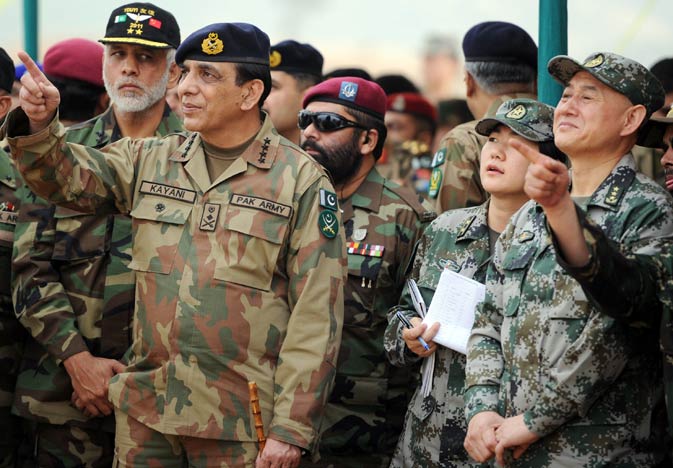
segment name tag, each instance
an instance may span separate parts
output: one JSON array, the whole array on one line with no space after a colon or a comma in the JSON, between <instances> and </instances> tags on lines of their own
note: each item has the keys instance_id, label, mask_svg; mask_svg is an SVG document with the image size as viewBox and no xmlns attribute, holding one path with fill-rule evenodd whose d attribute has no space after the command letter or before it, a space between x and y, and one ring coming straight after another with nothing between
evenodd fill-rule
<instances>
[{"instance_id":1,"label":"name tag","mask_svg":"<svg viewBox=\"0 0 673 468\"><path fill-rule=\"evenodd\" d=\"M8 224L12 225L16 225L17 217L18 217L18 213L9 211L0 211L0 223Z\"/></svg>"},{"instance_id":2,"label":"name tag","mask_svg":"<svg viewBox=\"0 0 673 468\"><path fill-rule=\"evenodd\" d=\"M233 193L231 200L231 205L239 206L257 209L281 216L285 218L290 218L292 211L292 207L290 206L278 203L263 198Z\"/></svg>"},{"instance_id":3,"label":"name tag","mask_svg":"<svg viewBox=\"0 0 673 468\"><path fill-rule=\"evenodd\" d=\"M193 203L196 199L196 192L192 190L167 185L148 181L142 181L140 189L140 192L146 194L150 194L172 199Z\"/></svg>"}]
</instances>

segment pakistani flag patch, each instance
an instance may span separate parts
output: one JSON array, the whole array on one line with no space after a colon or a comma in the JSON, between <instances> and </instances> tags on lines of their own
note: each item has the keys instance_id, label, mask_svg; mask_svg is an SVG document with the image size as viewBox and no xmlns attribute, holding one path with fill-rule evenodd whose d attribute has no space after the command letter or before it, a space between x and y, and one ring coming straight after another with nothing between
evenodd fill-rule
<instances>
[{"instance_id":1,"label":"pakistani flag patch","mask_svg":"<svg viewBox=\"0 0 673 468\"><path fill-rule=\"evenodd\" d=\"M123 23L127 21L127 16L124 14L120 15L117 15L115 18L114 22L117 23Z\"/></svg>"},{"instance_id":2,"label":"pakistani flag patch","mask_svg":"<svg viewBox=\"0 0 673 468\"><path fill-rule=\"evenodd\" d=\"M338 206L337 203L337 197L335 193L329 191L324 189L320 189L319 193L320 201L320 206L333 211L337 211Z\"/></svg>"}]
</instances>

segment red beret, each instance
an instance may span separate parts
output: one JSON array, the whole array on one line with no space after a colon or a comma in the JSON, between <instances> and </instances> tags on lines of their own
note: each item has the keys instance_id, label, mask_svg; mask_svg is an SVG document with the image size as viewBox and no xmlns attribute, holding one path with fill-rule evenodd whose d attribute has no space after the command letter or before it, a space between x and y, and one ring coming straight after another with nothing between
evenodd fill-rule
<instances>
[{"instance_id":1,"label":"red beret","mask_svg":"<svg viewBox=\"0 0 673 468\"><path fill-rule=\"evenodd\" d=\"M55 44L47 50L43 62L44 72L48 75L58 79L71 79L83 81L100 87L104 86L102 73L103 53L104 49L99 43L85 39L75 38L62 41Z\"/></svg>"},{"instance_id":2,"label":"red beret","mask_svg":"<svg viewBox=\"0 0 673 468\"><path fill-rule=\"evenodd\" d=\"M319 84L314 86L307 91L302 104L304 108L312 101L319 101L332 102L364 112L374 117L383 121L386 108L386 95L382 88L375 82L356 77L337 77L325 81Z\"/></svg>"},{"instance_id":3,"label":"red beret","mask_svg":"<svg viewBox=\"0 0 673 468\"><path fill-rule=\"evenodd\" d=\"M426 119L435 124L437 120L437 112L434 106L419 93L397 93L388 96L386 110L391 111L409 114Z\"/></svg>"}]
</instances>

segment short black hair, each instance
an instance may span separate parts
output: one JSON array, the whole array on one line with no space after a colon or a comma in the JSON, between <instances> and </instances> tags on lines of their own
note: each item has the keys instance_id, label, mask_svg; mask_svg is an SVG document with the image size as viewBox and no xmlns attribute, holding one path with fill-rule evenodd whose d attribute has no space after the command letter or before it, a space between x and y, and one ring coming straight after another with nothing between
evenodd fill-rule
<instances>
[{"instance_id":1,"label":"short black hair","mask_svg":"<svg viewBox=\"0 0 673 468\"><path fill-rule=\"evenodd\" d=\"M59 119L81 122L88 120L95 116L101 94L106 92L104 87L100 87L90 83L79 80L71 79L60 79L49 75L48 78L59 91L60 95L59 112Z\"/></svg>"},{"instance_id":2,"label":"short black hair","mask_svg":"<svg viewBox=\"0 0 673 468\"><path fill-rule=\"evenodd\" d=\"M650 70L661 83L663 87L666 94L673 92L673 58L667 58L661 60L652 66Z\"/></svg>"},{"instance_id":3,"label":"short black hair","mask_svg":"<svg viewBox=\"0 0 673 468\"><path fill-rule=\"evenodd\" d=\"M284 71L294 78L296 82L296 86L299 91L303 91L321 82L322 81L322 77L307 73L296 73Z\"/></svg>"},{"instance_id":4,"label":"short black hair","mask_svg":"<svg viewBox=\"0 0 673 468\"><path fill-rule=\"evenodd\" d=\"M565 153L562 152L555 144L553 140L545 141L539 143L539 151L543 154L563 163L567 165L568 163L568 159Z\"/></svg>"},{"instance_id":5,"label":"short black hair","mask_svg":"<svg viewBox=\"0 0 673 468\"><path fill-rule=\"evenodd\" d=\"M258 102L259 109L261 109L271 90L271 81L270 70L268 65L245 63L235 63L236 75L235 85L240 86L252 80L258 79L262 81L264 86L264 90Z\"/></svg>"}]
</instances>

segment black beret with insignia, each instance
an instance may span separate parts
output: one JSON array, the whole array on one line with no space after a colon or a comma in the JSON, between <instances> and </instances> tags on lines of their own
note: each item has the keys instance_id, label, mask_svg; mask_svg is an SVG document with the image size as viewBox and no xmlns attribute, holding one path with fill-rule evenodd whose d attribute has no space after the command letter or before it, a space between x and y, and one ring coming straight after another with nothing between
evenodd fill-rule
<instances>
[{"instance_id":1,"label":"black beret with insignia","mask_svg":"<svg viewBox=\"0 0 673 468\"><path fill-rule=\"evenodd\" d=\"M135 44L153 48L178 48L181 38L178 24L174 16L169 12L150 3L131 3L119 7L113 10L109 19L104 37L98 41L105 44L112 43L124 43Z\"/></svg>"},{"instance_id":2,"label":"black beret with insignia","mask_svg":"<svg viewBox=\"0 0 673 468\"><path fill-rule=\"evenodd\" d=\"M245 63L264 65L269 66L269 57L270 43L268 35L254 25L246 23L215 23L200 29L188 36L179 47L176 54L176 63L180 65L186 60L192 60L210 62L222 62Z\"/></svg>"},{"instance_id":3,"label":"black beret with insignia","mask_svg":"<svg viewBox=\"0 0 673 468\"><path fill-rule=\"evenodd\" d=\"M321 78L324 59L321 53L311 45L306 43L302 43L292 40L285 40L271 47L269 60L270 62L271 71L283 71L291 74L296 73L308 74Z\"/></svg>"},{"instance_id":4,"label":"black beret with insignia","mask_svg":"<svg viewBox=\"0 0 673 468\"><path fill-rule=\"evenodd\" d=\"M510 23L497 21L482 22L474 26L465 34L462 46L466 62L496 62L526 65L537 71L537 59L538 49L532 37L524 30L518 26Z\"/></svg>"}]
</instances>

